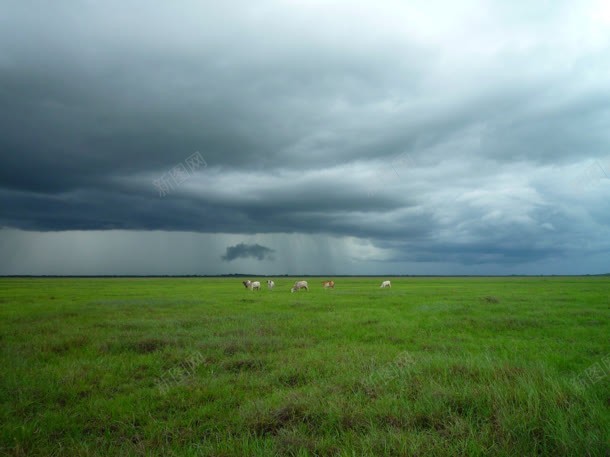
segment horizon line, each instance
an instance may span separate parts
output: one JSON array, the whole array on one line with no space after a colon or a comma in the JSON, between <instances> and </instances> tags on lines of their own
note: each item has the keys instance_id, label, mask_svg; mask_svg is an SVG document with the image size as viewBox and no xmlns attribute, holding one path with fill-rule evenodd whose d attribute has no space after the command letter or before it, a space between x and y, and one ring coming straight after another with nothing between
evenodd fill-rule
<instances>
[{"instance_id":1,"label":"horizon line","mask_svg":"<svg viewBox=\"0 0 610 457\"><path fill-rule=\"evenodd\" d=\"M213 274L209 275L201 274L183 274L179 275L165 274L142 275L134 274L104 274L82 275L32 275L26 274L4 275L0 275L0 278L188 278L199 277L204 278L227 277L349 277L454 277L572 277L595 276L610 276L610 272L606 273L565 274L501 274L495 275L491 274L487 275L483 274L448 274L444 275L424 274L363 274L359 275L341 274L330 275L316 274L278 274L274 275L262 274L245 274L241 273L223 274Z\"/></svg>"}]
</instances>

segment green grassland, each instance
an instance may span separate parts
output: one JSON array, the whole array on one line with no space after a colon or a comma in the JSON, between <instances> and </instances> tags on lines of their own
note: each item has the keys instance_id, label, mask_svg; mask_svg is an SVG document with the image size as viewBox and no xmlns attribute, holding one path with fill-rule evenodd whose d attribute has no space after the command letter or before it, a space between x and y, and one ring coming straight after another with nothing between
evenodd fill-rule
<instances>
[{"instance_id":1,"label":"green grassland","mask_svg":"<svg viewBox=\"0 0 610 457\"><path fill-rule=\"evenodd\" d=\"M510 278L392 278L392 289L379 289L381 278L336 278L336 290L322 290L320 278L307 278L312 290L290 294L293 278L276 278L276 290L248 291L235 278L0 279L0 454L19 456L284 456L610 456L610 277Z\"/></svg>"}]
</instances>

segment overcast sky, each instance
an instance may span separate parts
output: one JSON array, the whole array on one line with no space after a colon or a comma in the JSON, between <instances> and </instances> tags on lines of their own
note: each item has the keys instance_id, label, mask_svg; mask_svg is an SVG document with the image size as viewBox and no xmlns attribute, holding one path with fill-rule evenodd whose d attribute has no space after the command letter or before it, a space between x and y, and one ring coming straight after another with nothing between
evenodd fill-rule
<instances>
[{"instance_id":1,"label":"overcast sky","mask_svg":"<svg viewBox=\"0 0 610 457\"><path fill-rule=\"evenodd\" d=\"M610 272L610 3L606 1L367 1L277 0L206 2L0 0L0 274L519 274L573 274Z\"/></svg>"}]
</instances>

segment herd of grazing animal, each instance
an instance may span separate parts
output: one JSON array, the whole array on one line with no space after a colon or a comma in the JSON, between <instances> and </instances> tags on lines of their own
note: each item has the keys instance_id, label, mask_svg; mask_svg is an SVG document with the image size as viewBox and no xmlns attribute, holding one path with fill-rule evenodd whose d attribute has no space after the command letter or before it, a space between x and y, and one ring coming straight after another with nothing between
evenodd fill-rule
<instances>
[{"instance_id":1,"label":"herd of grazing animal","mask_svg":"<svg viewBox=\"0 0 610 457\"><path fill-rule=\"evenodd\" d=\"M308 281L301 280L295 282L291 289L291 293L298 291L302 289L309 291ZM261 285L259 281L253 281L247 280L242 282L245 288L252 290L261 290ZM335 282L331 280L327 281L322 281L323 288L326 289L330 288L334 289L335 285ZM391 282L388 280L384 280L381 284L380 288L391 288ZM267 285L269 290L273 290L275 284L273 280L267 280Z\"/></svg>"}]
</instances>

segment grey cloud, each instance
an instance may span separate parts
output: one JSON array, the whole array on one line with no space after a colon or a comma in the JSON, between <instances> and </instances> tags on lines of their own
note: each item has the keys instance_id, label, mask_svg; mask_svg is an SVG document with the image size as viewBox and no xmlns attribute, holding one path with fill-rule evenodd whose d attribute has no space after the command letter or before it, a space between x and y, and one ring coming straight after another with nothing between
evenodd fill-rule
<instances>
[{"instance_id":1,"label":"grey cloud","mask_svg":"<svg viewBox=\"0 0 610 457\"><path fill-rule=\"evenodd\" d=\"M227 247L225 255L222 256L222 260L229 262L241 258L248 258L250 257L255 258L261 261L266 259L273 260L272 254L274 250L258 244L247 245L249 244L240 243L236 245Z\"/></svg>"},{"instance_id":2,"label":"grey cloud","mask_svg":"<svg viewBox=\"0 0 610 457\"><path fill-rule=\"evenodd\" d=\"M566 189L591 159L610 165L608 59L609 41L588 21L589 5L565 2L561 8L492 2L483 9L466 12L449 2L441 5L447 14L438 17L439 5L383 4L294 4L265 0L256 3L240 2L233 6L188 1L180 8L158 3L136 13L124 2L37 2L37 9L17 1L7 1L0 29L0 226L33 231L110 230L193 232L212 234L298 234L361 238L386 251L385 262L450 262L472 265L496 262L513 265L579 255L579 246L592 244L603 253L609 222L607 181L584 192ZM208 165L161 199L152 182L199 150ZM395 171L388 164L405 152L412 160Z\"/></svg>"}]
</instances>

